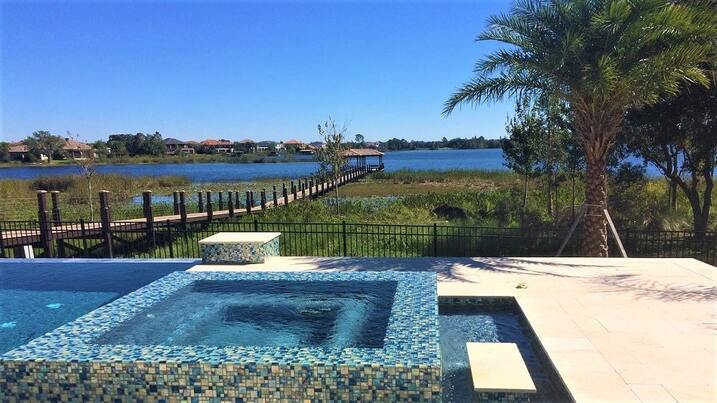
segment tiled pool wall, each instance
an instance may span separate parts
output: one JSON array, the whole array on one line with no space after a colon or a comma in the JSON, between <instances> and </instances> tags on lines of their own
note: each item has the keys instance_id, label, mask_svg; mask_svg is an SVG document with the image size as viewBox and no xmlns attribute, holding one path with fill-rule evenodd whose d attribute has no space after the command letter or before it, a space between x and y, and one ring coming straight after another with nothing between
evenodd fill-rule
<instances>
[{"instance_id":1,"label":"tiled pool wall","mask_svg":"<svg viewBox=\"0 0 717 403\"><path fill-rule=\"evenodd\" d=\"M112 398L127 401L187 400L195 398L200 401L256 401L263 398L269 401L373 401L440 401L440 367L427 365L404 366L365 365L361 366L337 365L299 365L179 363L128 362L39 362L5 361L0 366L4 379L0 381L0 401L16 402L57 400L64 401L80 401Z\"/></svg>"},{"instance_id":2,"label":"tiled pool wall","mask_svg":"<svg viewBox=\"0 0 717 403\"><path fill-rule=\"evenodd\" d=\"M266 257L280 256L280 245L279 236L265 243L254 242L240 243L208 244L200 244L203 263L220 264L240 264L263 263Z\"/></svg>"},{"instance_id":3,"label":"tiled pool wall","mask_svg":"<svg viewBox=\"0 0 717 403\"><path fill-rule=\"evenodd\" d=\"M290 401L302 400L319 401L440 401L441 377L439 346L438 305L435 273L368 272L346 273L203 273L173 273L90 313L0 357L0 401L103 400L111 397L123 400L255 401L260 399ZM322 349L318 348L100 345L93 342L96 338L195 280L244 280L335 281L395 281L397 285L383 348Z\"/></svg>"},{"instance_id":4,"label":"tiled pool wall","mask_svg":"<svg viewBox=\"0 0 717 403\"><path fill-rule=\"evenodd\" d=\"M558 374L557 370L543 347L521 308L514 297L486 296L439 296L439 305L454 305L484 307L500 309L512 310L520 314L520 322L522 327L530 336L533 341L533 349L541 365L545 368L550 381L555 387L559 388L558 394L569 401L573 401L568 389L564 382ZM476 393L476 401L483 403L507 403L530 402L530 395L523 393L501 393L485 392L483 393Z\"/></svg>"}]
</instances>

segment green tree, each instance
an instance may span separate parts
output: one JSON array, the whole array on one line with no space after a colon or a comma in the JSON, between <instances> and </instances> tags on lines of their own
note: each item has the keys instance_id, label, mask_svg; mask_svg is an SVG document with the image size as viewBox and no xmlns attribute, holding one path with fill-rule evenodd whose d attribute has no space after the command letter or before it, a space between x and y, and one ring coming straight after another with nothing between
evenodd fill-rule
<instances>
[{"instance_id":1,"label":"green tree","mask_svg":"<svg viewBox=\"0 0 717 403\"><path fill-rule=\"evenodd\" d=\"M333 119L330 116L327 121L317 126L319 136L326 145L318 151L317 157L320 164L320 175L331 180L334 184L335 196L336 213L340 215L339 192L337 183L346 165L346 159L344 155L346 148L344 144L347 130L346 126L339 128Z\"/></svg>"},{"instance_id":2,"label":"green tree","mask_svg":"<svg viewBox=\"0 0 717 403\"><path fill-rule=\"evenodd\" d=\"M475 78L456 91L447 101L443 112L448 116L458 105L490 102L516 95L534 96L548 94L568 103L576 138L584 150L586 162L585 204L589 209L584 222L585 235L583 242L584 253L590 256L608 256L607 222L598 210L607 207L606 164L627 109L656 103L666 96L676 95L682 82L688 81L707 86L709 81L701 64L713 56L714 40L717 35L717 16L711 5L675 4L667 0L521 0L514 5L509 13L491 17L488 29L478 36L478 40L495 40L509 46L494 51L475 65Z\"/></svg>"},{"instance_id":3,"label":"green tree","mask_svg":"<svg viewBox=\"0 0 717 403\"><path fill-rule=\"evenodd\" d=\"M354 146L358 148L364 148L365 146L365 139L363 135L361 134L356 134L354 140Z\"/></svg>"},{"instance_id":4,"label":"green tree","mask_svg":"<svg viewBox=\"0 0 717 403\"><path fill-rule=\"evenodd\" d=\"M692 211L694 231L701 233L707 230L711 211L717 153L717 84L714 80L711 89L693 85L687 88L678 96L647 108L631 110L627 115L621 139L632 153L642 158L655 167L667 178L670 184L670 207L675 208L677 187L681 190L689 202Z\"/></svg>"},{"instance_id":5,"label":"green tree","mask_svg":"<svg viewBox=\"0 0 717 403\"><path fill-rule=\"evenodd\" d=\"M0 142L0 162L10 162L9 144L10 143L4 142Z\"/></svg>"},{"instance_id":6,"label":"green tree","mask_svg":"<svg viewBox=\"0 0 717 403\"><path fill-rule=\"evenodd\" d=\"M521 211L521 223L524 223L527 203L529 178L536 175L538 168L540 143L543 136L543 129L539 118L532 112L528 101L526 99L516 102L516 112L514 116L508 120L506 127L506 131L510 136L503 140L501 145L506 167L523 176L523 195Z\"/></svg>"},{"instance_id":7,"label":"green tree","mask_svg":"<svg viewBox=\"0 0 717 403\"><path fill-rule=\"evenodd\" d=\"M38 156L43 155L47 156L49 162L51 162L54 157L60 154L65 143L64 139L60 136L56 136L47 131L35 131L31 136L24 140L24 142L32 154Z\"/></svg>"}]
</instances>

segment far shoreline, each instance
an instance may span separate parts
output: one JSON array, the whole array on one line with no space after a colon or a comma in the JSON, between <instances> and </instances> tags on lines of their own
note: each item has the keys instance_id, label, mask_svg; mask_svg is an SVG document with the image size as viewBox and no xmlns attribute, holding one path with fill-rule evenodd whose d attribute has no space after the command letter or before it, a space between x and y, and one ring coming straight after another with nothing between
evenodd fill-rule
<instances>
[{"instance_id":1,"label":"far shoreline","mask_svg":"<svg viewBox=\"0 0 717 403\"><path fill-rule=\"evenodd\" d=\"M316 158L306 158L294 159L278 158L271 160L264 159L273 157L259 157L255 160L245 161L240 160L241 157L227 157L219 155L218 158L203 158L199 159L180 157L165 157L150 161L144 161L152 157L144 157L140 156L127 158L135 158L139 161L110 161L104 160L96 162L96 165L101 166L140 165L185 164L211 164L215 163L238 164L265 164L288 163L296 163L317 162ZM0 163L0 169L9 168L50 168L68 166L77 166L72 160L55 160L51 163L33 162L29 163L23 162L6 162ZM421 152L440 151L461 151L490 150L501 149L497 148L484 147L486 148L472 148L468 149L456 148L421 148L401 150L386 150L381 152L388 153Z\"/></svg>"}]
</instances>

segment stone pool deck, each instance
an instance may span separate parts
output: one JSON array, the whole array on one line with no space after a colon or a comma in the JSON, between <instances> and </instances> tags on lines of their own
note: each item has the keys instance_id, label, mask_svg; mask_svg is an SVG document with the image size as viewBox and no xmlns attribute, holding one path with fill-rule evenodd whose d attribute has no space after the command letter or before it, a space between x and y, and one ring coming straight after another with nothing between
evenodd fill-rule
<instances>
[{"instance_id":1,"label":"stone pool deck","mask_svg":"<svg viewBox=\"0 0 717 403\"><path fill-rule=\"evenodd\" d=\"M439 296L514 296L574 399L579 402L601 401L624 402L717 401L717 268L692 259L495 258L335 258L273 257L262 264L239 266L195 266L192 271L367 271L398 270L437 272Z\"/></svg>"}]
</instances>

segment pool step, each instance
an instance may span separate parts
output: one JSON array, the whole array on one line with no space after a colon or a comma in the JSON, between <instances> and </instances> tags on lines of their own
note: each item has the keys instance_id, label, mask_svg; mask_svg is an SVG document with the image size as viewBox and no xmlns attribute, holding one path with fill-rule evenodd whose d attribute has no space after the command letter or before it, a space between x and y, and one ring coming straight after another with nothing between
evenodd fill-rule
<instances>
[{"instance_id":1,"label":"pool step","mask_svg":"<svg viewBox=\"0 0 717 403\"><path fill-rule=\"evenodd\" d=\"M535 393L536 389L527 368L515 343L484 343L468 342L467 349L473 384L475 392L493 394L497 393L506 394L526 395Z\"/></svg>"}]
</instances>

